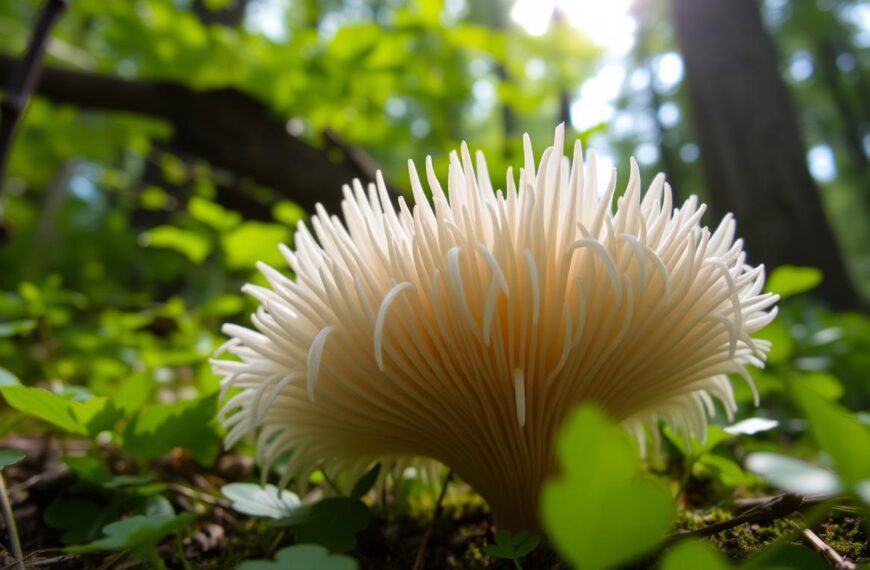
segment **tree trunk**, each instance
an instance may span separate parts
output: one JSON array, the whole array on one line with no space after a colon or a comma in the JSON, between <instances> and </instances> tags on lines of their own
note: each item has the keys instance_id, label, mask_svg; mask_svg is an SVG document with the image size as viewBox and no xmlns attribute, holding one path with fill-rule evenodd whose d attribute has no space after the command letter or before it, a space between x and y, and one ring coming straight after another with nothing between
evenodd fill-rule
<instances>
[{"instance_id":1,"label":"tree trunk","mask_svg":"<svg viewBox=\"0 0 870 570\"><path fill-rule=\"evenodd\" d=\"M850 281L822 205L817 187L808 170L804 145L791 97L779 73L775 45L763 27L756 0L672 0L676 33L684 61L688 92L692 103L695 127L700 145L704 173L716 216L732 211L740 223L738 232L744 237L751 262L764 262L769 267L790 264L819 267L826 278L817 293L835 307L843 309L860 307L860 300Z\"/></svg>"}]
</instances>

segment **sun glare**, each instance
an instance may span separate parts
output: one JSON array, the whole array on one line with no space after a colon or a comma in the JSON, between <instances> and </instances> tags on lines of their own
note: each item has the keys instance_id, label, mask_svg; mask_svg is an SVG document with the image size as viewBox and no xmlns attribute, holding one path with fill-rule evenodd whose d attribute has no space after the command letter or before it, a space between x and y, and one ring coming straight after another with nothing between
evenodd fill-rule
<instances>
[{"instance_id":1,"label":"sun glare","mask_svg":"<svg viewBox=\"0 0 870 570\"><path fill-rule=\"evenodd\" d=\"M582 31L597 45L614 54L625 54L632 46L635 28L635 22L629 13L632 0L517 0L514 5L511 14L514 21L532 35L542 35L549 28L554 10L558 9L568 20L571 25Z\"/></svg>"}]
</instances>

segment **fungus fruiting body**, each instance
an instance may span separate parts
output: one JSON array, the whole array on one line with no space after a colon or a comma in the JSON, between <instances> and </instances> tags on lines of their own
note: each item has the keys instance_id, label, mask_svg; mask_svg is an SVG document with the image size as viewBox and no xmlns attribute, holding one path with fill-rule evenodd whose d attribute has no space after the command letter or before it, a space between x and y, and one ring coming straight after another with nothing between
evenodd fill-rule
<instances>
[{"instance_id":1,"label":"fungus fruiting body","mask_svg":"<svg viewBox=\"0 0 870 570\"><path fill-rule=\"evenodd\" d=\"M776 296L763 293L764 269L748 265L732 219L726 216L713 232L700 223L705 208L693 197L674 209L670 188L660 173L642 196L638 169L633 160L627 188L614 207L615 170L601 186L593 152L584 164L579 142L574 145L573 161L563 156L564 136L562 127L536 167L529 139L525 138L525 160L517 178L508 168L504 190L494 190L482 154L473 162L465 144L459 155L451 153L446 192L426 159L429 200L412 162L409 166L414 205L400 198L394 207L380 178L366 190L357 182L344 188L343 219L318 208L309 225L299 223L294 249L282 248L294 278L261 263L258 267L272 287L246 286L244 290L260 302L250 329L226 324L227 350L238 358L213 361L225 389L240 389L221 410L229 446L248 433L256 433L259 459L267 465L287 455L286 480L319 467L359 472L375 460L433 459L451 467L487 500L499 525L514 529L538 529L538 496L543 481L555 471L554 439L564 418L579 402L594 401L636 434L642 446L648 430L656 437L659 419L702 438L717 399L728 416L736 407L728 373L743 376L751 384L746 366L762 366L769 343L749 336L774 319Z\"/></svg>"}]
</instances>

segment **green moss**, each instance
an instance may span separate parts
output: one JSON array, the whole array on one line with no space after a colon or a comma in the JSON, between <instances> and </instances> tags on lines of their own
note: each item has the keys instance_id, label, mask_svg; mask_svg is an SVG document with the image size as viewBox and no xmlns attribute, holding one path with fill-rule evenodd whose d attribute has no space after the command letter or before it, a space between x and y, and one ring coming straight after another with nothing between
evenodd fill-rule
<instances>
[{"instance_id":1,"label":"green moss","mask_svg":"<svg viewBox=\"0 0 870 570\"><path fill-rule=\"evenodd\" d=\"M844 517L830 521L822 526L822 530L819 534L820 538L841 554L854 561L865 562L870 560L870 545L868 541L865 524L860 518L848 517Z\"/></svg>"}]
</instances>

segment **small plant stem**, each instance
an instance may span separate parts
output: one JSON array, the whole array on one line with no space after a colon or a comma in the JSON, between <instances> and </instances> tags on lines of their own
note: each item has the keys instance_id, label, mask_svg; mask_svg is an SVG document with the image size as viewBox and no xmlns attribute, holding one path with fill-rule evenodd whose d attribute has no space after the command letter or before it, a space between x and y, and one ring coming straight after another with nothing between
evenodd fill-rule
<instances>
[{"instance_id":1,"label":"small plant stem","mask_svg":"<svg viewBox=\"0 0 870 570\"><path fill-rule=\"evenodd\" d=\"M149 548L147 552L147 561L152 568L156 570L167 570L165 565L156 547Z\"/></svg>"},{"instance_id":2,"label":"small plant stem","mask_svg":"<svg viewBox=\"0 0 870 570\"><path fill-rule=\"evenodd\" d=\"M181 563L184 570L194 570L190 563L187 559L185 555L183 543L183 537L181 533L176 534L177 553L178 557Z\"/></svg>"},{"instance_id":3,"label":"small plant stem","mask_svg":"<svg viewBox=\"0 0 870 570\"><path fill-rule=\"evenodd\" d=\"M327 473L325 469L321 468L320 470L325 480L330 487L339 495L343 494L340 489L335 482L333 482Z\"/></svg>"},{"instance_id":4,"label":"small plant stem","mask_svg":"<svg viewBox=\"0 0 870 570\"><path fill-rule=\"evenodd\" d=\"M443 501L445 497L447 488L453 475L453 470L451 469L446 476L441 490L435 506L432 519L427 527L420 544L417 553L413 567L413 570L422 570L424 562L424 557L427 546L432 534L436 520L441 516Z\"/></svg>"},{"instance_id":5,"label":"small plant stem","mask_svg":"<svg viewBox=\"0 0 870 570\"><path fill-rule=\"evenodd\" d=\"M15 570L24 570L23 559L23 553L14 516L2 472L0 470L0 501L2 504L3 515L5 520L10 542L10 546L11 552L16 561L14 566Z\"/></svg>"}]
</instances>

